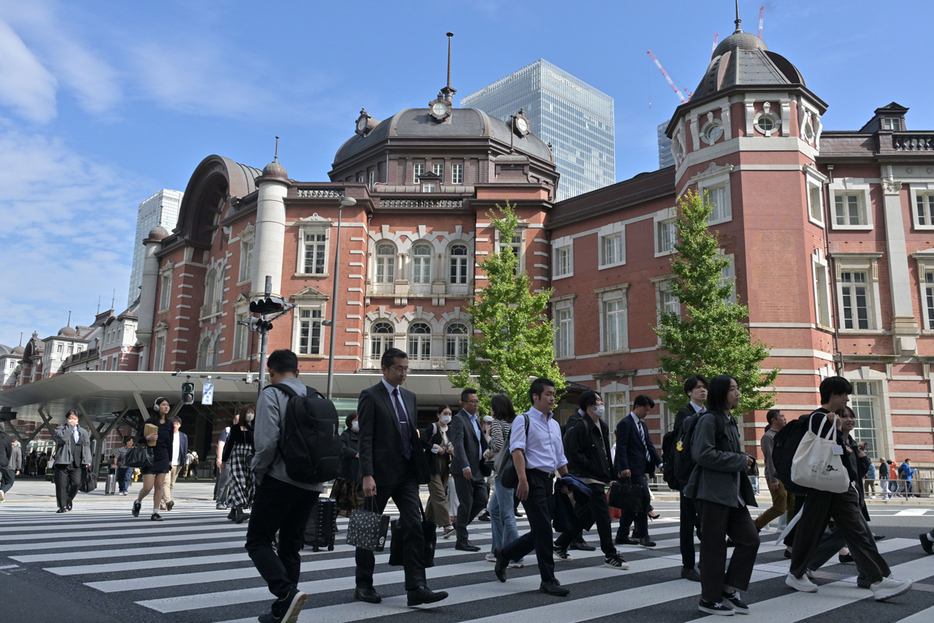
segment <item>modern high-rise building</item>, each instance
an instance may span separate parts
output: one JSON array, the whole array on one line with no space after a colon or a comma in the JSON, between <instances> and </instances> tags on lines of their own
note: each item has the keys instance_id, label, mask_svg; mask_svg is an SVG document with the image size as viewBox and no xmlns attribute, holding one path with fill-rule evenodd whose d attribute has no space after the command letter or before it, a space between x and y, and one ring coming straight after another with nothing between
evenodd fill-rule
<instances>
[{"instance_id":1,"label":"modern high-rise building","mask_svg":"<svg viewBox=\"0 0 934 623\"><path fill-rule=\"evenodd\" d=\"M659 170L674 165L674 157L671 150L672 144L672 140L666 135L666 131L669 121L665 121L657 126L658 158Z\"/></svg>"},{"instance_id":2,"label":"modern high-rise building","mask_svg":"<svg viewBox=\"0 0 934 623\"><path fill-rule=\"evenodd\" d=\"M539 60L461 99L461 107L479 109L508 123L511 116L523 109L530 122L530 131L543 140L551 144L560 178L557 196L560 201L615 183L615 137L614 102L612 98L543 59Z\"/></svg>"},{"instance_id":3,"label":"modern high-rise building","mask_svg":"<svg viewBox=\"0 0 934 623\"><path fill-rule=\"evenodd\" d=\"M163 189L139 204L136 232L133 242L133 259L128 296L128 305L132 305L139 295L142 281L143 263L145 249L141 242L155 226L161 226L170 232L175 228L177 221L180 207L184 193L179 191Z\"/></svg>"}]
</instances>

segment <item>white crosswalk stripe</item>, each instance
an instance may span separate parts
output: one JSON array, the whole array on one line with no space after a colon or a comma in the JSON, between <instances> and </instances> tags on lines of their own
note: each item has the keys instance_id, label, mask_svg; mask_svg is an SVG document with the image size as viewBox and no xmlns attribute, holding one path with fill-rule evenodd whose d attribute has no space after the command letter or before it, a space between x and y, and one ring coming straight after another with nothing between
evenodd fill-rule
<instances>
[{"instance_id":1,"label":"white crosswalk stripe","mask_svg":"<svg viewBox=\"0 0 934 623\"><path fill-rule=\"evenodd\" d=\"M98 597L120 603L131 621L134 607L144 620L187 621L194 623L249 623L268 610L272 597L243 548L247 525L227 522L224 512L207 507L163 513L167 521L157 524L143 516L134 520L127 510L114 513L114 505L86 505L79 511L57 516L46 506L22 504L15 513L0 515L0 571L38 570L59 583L82 587ZM476 522L470 529L470 540L482 548L477 554L455 550L453 542L439 538L434 567L426 571L431 588L450 592L450 598L432 606L449 621L461 623L522 623L556 621L576 623L641 611L655 613L654 620L677 621L698 620L699 585L680 579L679 522L669 516L649 525L656 547L616 546L631 567L625 571L605 569L599 547L594 551L570 551L572 561L555 563L558 580L572 590L569 598L557 599L538 593L540 578L533 554L527 556L525 569L508 569L506 584L495 580L492 563L483 560L492 540L489 523ZM342 518L334 551L303 551L300 587L310 597L298 620L304 623L335 623L360 620L377 621L409 612L403 588L403 568L388 566L388 551L376 555L374 585L385 597L380 605L353 601L354 575L353 548L344 542L347 520ZM774 621L778 612L783 623L849 611L859 602L872 599L870 591L856 587L855 565L830 565L818 572L818 594L793 593L783 585L789 562L782 555L783 546L774 544L774 533L766 531L763 537L750 587L743 597L752 608L744 622ZM934 556L922 556L916 539L890 538L877 544L891 565L895 577L922 581L934 578ZM907 623L934 620L934 592L927 585L900 598L898 615ZM594 529L586 538L593 546L599 543ZM519 519L519 534L528 530L528 521Z\"/></svg>"}]
</instances>

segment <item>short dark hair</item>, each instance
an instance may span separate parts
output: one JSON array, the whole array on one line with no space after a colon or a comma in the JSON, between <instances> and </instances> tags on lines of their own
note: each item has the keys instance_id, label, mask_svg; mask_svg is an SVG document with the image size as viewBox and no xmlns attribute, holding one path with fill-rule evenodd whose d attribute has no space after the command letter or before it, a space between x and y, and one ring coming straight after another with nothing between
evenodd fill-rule
<instances>
[{"instance_id":1,"label":"short dark hair","mask_svg":"<svg viewBox=\"0 0 934 623\"><path fill-rule=\"evenodd\" d=\"M529 394L530 401L534 402L533 396L536 395L541 396L544 392L546 387L555 387L555 383L547 378L540 377L534 380L530 385Z\"/></svg>"},{"instance_id":2,"label":"short dark hair","mask_svg":"<svg viewBox=\"0 0 934 623\"><path fill-rule=\"evenodd\" d=\"M401 358L408 359L407 353L397 348L393 347L388 349L381 355L381 367L390 367L395 364L396 359Z\"/></svg>"},{"instance_id":3,"label":"short dark hair","mask_svg":"<svg viewBox=\"0 0 934 623\"><path fill-rule=\"evenodd\" d=\"M646 406L650 408L654 408L655 402L652 398L645 394L641 394L636 397L633 403L633 407L639 407Z\"/></svg>"},{"instance_id":4,"label":"short dark hair","mask_svg":"<svg viewBox=\"0 0 934 623\"><path fill-rule=\"evenodd\" d=\"M438 407L438 408L436 412L436 416L440 417L443 411L450 408L447 404L443 404Z\"/></svg>"},{"instance_id":5,"label":"short dark hair","mask_svg":"<svg viewBox=\"0 0 934 623\"><path fill-rule=\"evenodd\" d=\"M684 383L684 390L685 394L690 394L695 389L698 384L702 384L705 388L709 389L710 384L708 380L705 376L699 374L689 377Z\"/></svg>"},{"instance_id":6,"label":"short dark hair","mask_svg":"<svg viewBox=\"0 0 934 623\"><path fill-rule=\"evenodd\" d=\"M66 422L71 415L75 415L76 416L80 419L80 415L78 413L76 409L71 409L67 411L65 418Z\"/></svg>"},{"instance_id":7,"label":"short dark hair","mask_svg":"<svg viewBox=\"0 0 934 623\"><path fill-rule=\"evenodd\" d=\"M350 428L353 421L354 421L358 418L357 411L351 411L345 418L345 427Z\"/></svg>"},{"instance_id":8,"label":"short dark hair","mask_svg":"<svg viewBox=\"0 0 934 623\"><path fill-rule=\"evenodd\" d=\"M846 378L838 376L826 377L821 383L819 387L821 403L825 404L829 402L832 395L848 394L852 394L853 390L853 386Z\"/></svg>"},{"instance_id":9,"label":"short dark hair","mask_svg":"<svg viewBox=\"0 0 934 623\"><path fill-rule=\"evenodd\" d=\"M493 416L497 419L511 423L516 416L514 407L509 397L503 394L496 394L491 397L491 409Z\"/></svg>"},{"instance_id":10,"label":"short dark hair","mask_svg":"<svg viewBox=\"0 0 934 623\"><path fill-rule=\"evenodd\" d=\"M169 418L169 422L175 424L173 423L178 423L180 426L182 422L180 417L176 415L174 415Z\"/></svg>"},{"instance_id":11,"label":"short dark hair","mask_svg":"<svg viewBox=\"0 0 934 623\"><path fill-rule=\"evenodd\" d=\"M767 427L770 427L773 419L781 413L781 409L769 409L766 415L767 423Z\"/></svg>"},{"instance_id":12,"label":"short dark hair","mask_svg":"<svg viewBox=\"0 0 934 623\"><path fill-rule=\"evenodd\" d=\"M462 390L460 397L460 402L465 403L470 400L470 396L474 395L478 395L477 390L470 388L466 388Z\"/></svg>"},{"instance_id":13,"label":"short dark hair","mask_svg":"<svg viewBox=\"0 0 934 623\"><path fill-rule=\"evenodd\" d=\"M581 394L578 404L580 410L585 412L592 406L596 405L597 401L601 398L600 394L594 390L587 390Z\"/></svg>"},{"instance_id":14,"label":"short dark hair","mask_svg":"<svg viewBox=\"0 0 934 623\"><path fill-rule=\"evenodd\" d=\"M738 386L738 381L731 375L722 374L714 377L708 389L708 397L707 401L708 409L712 411L717 411L725 413L730 410L727 400L731 381L736 381Z\"/></svg>"},{"instance_id":15,"label":"short dark hair","mask_svg":"<svg viewBox=\"0 0 934 623\"><path fill-rule=\"evenodd\" d=\"M279 374L289 373L298 375L298 362L297 355L289 349L280 349L272 352L267 359L267 368L274 371Z\"/></svg>"},{"instance_id":16,"label":"short dark hair","mask_svg":"<svg viewBox=\"0 0 934 623\"><path fill-rule=\"evenodd\" d=\"M132 436L127 436L129 437L125 437L123 441L124 443L125 444L136 441L135 440Z\"/></svg>"}]
</instances>

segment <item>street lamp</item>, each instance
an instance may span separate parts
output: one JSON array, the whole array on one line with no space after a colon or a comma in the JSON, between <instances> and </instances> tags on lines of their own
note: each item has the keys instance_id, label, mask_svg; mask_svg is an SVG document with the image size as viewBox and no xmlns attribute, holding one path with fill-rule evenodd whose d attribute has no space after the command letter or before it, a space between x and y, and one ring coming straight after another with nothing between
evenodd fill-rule
<instances>
[{"instance_id":1,"label":"street lamp","mask_svg":"<svg viewBox=\"0 0 934 623\"><path fill-rule=\"evenodd\" d=\"M350 207L356 205L356 199L349 197L341 196L339 204L338 220L334 258L334 269L332 293L331 312L330 319L325 324L329 324L331 332L330 335L329 358L327 386L327 399L330 400L332 396L335 351L336 331L337 295L338 295L340 240L343 207Z\"/></svg>"}]
</instances>

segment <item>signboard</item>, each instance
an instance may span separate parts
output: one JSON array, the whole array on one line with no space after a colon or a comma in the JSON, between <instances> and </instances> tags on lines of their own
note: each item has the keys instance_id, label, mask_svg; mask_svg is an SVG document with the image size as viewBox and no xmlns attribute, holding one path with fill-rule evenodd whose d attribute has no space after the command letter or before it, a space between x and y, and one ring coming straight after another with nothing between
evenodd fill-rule
<instances>
[{"instance_id":1,"label":"signboard","mask_svg":"<svg viewBox=\"0 0 934 623\"><path fill-rule=\"evenodd\" d=\"M202 401L201 401L203 405L213 405L213 399L214 383L209 381L208 381L203 384Z\"/></svg>"}]
</instances>

